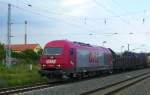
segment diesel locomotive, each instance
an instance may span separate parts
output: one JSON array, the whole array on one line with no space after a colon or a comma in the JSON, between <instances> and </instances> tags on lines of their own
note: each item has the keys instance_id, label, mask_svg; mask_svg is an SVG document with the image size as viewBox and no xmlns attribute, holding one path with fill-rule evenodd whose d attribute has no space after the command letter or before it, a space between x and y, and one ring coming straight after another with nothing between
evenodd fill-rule
<instances>
[{"instance_id":1,"label":"diesel locomotive","mask_svg":"<svg viewBox=\"0 0 150 95\"><path fill-rule=\"evenodd\" d=\"M114 71L119 70L134 69L148 67L148 65L150 61L146 61L147 59L145 58L150 58L150 57L146 57L146 55L144 54L129 54L129 53L122 55L118 55L110 49L103 47L98 46L94 46L89 44L78 42L74 42L66 40L57 40L49 42L45 45L43 53L40 59L41 68L40 73L43 76L45 76L49 78L75 78L82 77L86 75L92 76L102 72L102 71L106 71L111 73Z\"/></svg>"}]
</instances>

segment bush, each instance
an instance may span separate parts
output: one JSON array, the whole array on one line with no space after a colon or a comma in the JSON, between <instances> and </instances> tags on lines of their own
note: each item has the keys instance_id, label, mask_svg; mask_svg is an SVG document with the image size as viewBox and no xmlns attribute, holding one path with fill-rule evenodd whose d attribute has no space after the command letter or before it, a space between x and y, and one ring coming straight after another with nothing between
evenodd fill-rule
<instances>
[{"instance_id":1,"label":"bush","mask_svg":"<svg viewBox=\"0 0 150 95\"><path fill-rule=\"evenodd\" d=\"M42 54L42 50L41 50L37 53L30 49L29 49L27 50L26 50L22 52L16 53L18 52L12 52L12 57L15 58L20 59L24 59L29 61L30 60L38 60L41 54Z\"/></svg>"},{"instance_id":2,"label":"bush","mask_svg":"<svg viewBox=\"0 0 150 95\"><path fill-rule=\"evenodd\" d=\"M29 50L26 50L22 52L23 54L22 53L23 57L25 54L25 58L28 59L37 60L39 58L37 52L36 54L33 50L27 49Z\"/></svg>"},{"instance_id":3,"label":"bush","mask_svg":"<svg viewBox=\"0 0 150 95\"><path fill-rule=\"evenodd\" d=\"M5 57L4 45L0 43L0 60L3 60Z\"/></svg>"},{"instance_id":4,"label":"bush","mask_svg":"<svg viewBox=\"0 0 150 95\"><path fill-rule=\"evenodd\" d=\"M6 69L4 65L0 64L0 89L6 87L20 86L29 85L34 85L38 83L44 83L49 81L44 77L41 77L39 73L38 72L39 68L39 64L36 63L34 64L33 65L32 71L31 69L30 71L29 64L23 63L21 64L15 64L10 67L12 68Z\"/></svg>"}]
</instances>

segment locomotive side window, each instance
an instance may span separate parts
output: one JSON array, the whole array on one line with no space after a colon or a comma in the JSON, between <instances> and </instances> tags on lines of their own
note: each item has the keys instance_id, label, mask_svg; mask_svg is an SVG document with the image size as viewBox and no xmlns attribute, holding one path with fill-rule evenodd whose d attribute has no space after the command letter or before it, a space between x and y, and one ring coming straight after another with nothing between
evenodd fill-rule
<instances>
[{"instance_id":1,"label":"locomotive side window","mask_svg":"<svg viewBox=\"0 0 150 95\"><path fill-rule=\"evenodd\" d=\"M70 55L73 55L74 53L74 49L72 47L70 50Z\"/></svg>"},{"instance_id":2,"label":"locomotive side window","mask_svg":"<svg viewBox=\"0 0 150 95\"><path fill-rule=\"evenodd\" d=\"M63 50L63 48L57 47L47 47L49 48L45 48L44 51L44 55L58 55L62 54Z\"/></svg>"}]
</instances>

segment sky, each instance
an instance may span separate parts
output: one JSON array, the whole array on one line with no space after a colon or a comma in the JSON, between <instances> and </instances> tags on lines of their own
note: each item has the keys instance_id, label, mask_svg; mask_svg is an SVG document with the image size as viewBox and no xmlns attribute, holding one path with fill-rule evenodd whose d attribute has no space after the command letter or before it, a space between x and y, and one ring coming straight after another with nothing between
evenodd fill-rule
<instances>
[{"instance_id":1,"label":"sky","mask_svg":"<svg viewBox=\"0 0 150 95\"><path fill-rule=\"evenodd\" d=\"M45 44L50 41L55 40L68 39L66 40L88 43L94 45L102 46L113 49L115 52L119 52L127 50L127 45L130 44L130 50L136 52L150 52L150 39L149 41L150 33L150 5L149 7L150 1L148 0L0 0L0 42L5 43L6 45L7 21L8 3L12 4L11 9L11 35L13 36L11 39L12 44L23 44L24 40L25 24L24 25L25 20L28 22L27 27L27 37L28 35L27 43L39 43L43 48Z\"/></svg>"}]
</instances>

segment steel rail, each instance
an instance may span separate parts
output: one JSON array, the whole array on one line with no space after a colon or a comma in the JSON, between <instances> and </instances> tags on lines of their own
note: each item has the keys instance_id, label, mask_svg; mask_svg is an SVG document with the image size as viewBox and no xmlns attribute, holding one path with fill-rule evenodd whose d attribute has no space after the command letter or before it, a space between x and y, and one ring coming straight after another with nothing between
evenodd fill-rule
<instances>
[{"instance_id":1,"label":"steel rail","mask_svg":"<svg viewBox=\"0 0 150 95\"><path fill-rule=\"evenodd\" d=\"M146 73L138 75L139 76L132 77L125 80L122 80L122 81L111 84L110 82L110 84L103 87L99 88L86 92L79 94L82 95L94 95L92 94L96 95L93 93L99 93L101 95L111 95L118 92L123 89L130 87L130 86L135 84L150 77L150 72L146 72Z\"/></svg>"}]
</instances>

